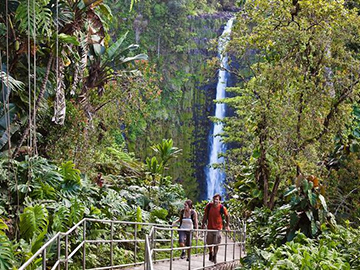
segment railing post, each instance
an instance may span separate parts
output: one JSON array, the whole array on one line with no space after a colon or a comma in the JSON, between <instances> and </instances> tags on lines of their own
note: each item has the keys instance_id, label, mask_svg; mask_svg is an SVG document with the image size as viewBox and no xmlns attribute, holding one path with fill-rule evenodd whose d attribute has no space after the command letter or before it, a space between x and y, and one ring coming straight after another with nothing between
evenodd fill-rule
<instances>
[{"instance_id":1,"label":"railing post","mask_svg":"<svg viewBox=\"0 0 360 270\"><path fill-rule=\"evenodd\" d=\"M144 251L145 255L144 253L144 270L147 270L148 269L147 265L148 261L148 257L147 246L148 245L147 241L147 237L145 235L145 240Z\"/></svg>"},{"instance_id":2,"label":"railing post","mask_svg":"<svg viewBox=\"0 0 360 270\"><path fill-rule=\"evenodd\" d=\"M172 228L171 231L171 244L170 259L170 270L172 270L173 258L173 247L174 243L173 238L174 232Z\"/></svg>"},{"instance_id":3,"label":"railing post","mask_svg":"<svg viewBox=\"0 0 360 270\"><path fill-rule=\"evenodd\" d=\"M65 239L65 270L68 270L68 234L66 234Z\"/></svg>"},{"instance_id":4,"label":"railing post","mask_svg":"<svg viewBox=\"0 0 360 270\"><path fill-rule=\"evenodd\" d=\"M148 256L147 253L147 249L146 238L145 238L144 253L144 270L148 269L147 268L147 264L146 266L148 260L147 257Z\"/></svg>"},{"instance_id":5,"label":"railing post","mask_svg":"<svg viewBox=\"0 0 360 270\"><path fill-rule=\"evenodd\" d=\"M190 230L189 239L190 237L190 245L188 251L189 256L188 257L189 259L188 270L191 270L191 255L192 239L192 232L194 231Z\"/></svg>"},{"instance_id":6,"label":"railing post","mask_svg":"<svg viewBox=\"0 0 360 270\"><path fill-rule=\"evenodd\" d=\"M154 227L152 241L153 241L152 245L153 243L153 249L157 248L156 247L156 227ZM153 254L153 258L154 258L153 260L155 264L156 261L156 253L154 249Z\"/></svg>"},{"instance_id":7,"label":"railing post","mask_svg":"<svg viewBox=\"0 0 360 270\"><path fill-rule=\"evenodd\" d=\"M195 234L196 234L196 245L195 252L197 255L198 251L198 247L197 249L198 243L198 237L199 233L197 230Z\"/></svg>"},{"instance_id":8,"label":"railing post","mask_svg":"<svg viewBox=\"0 0 360 270\"><path fill-rule=\"evenodd\" d=\"M229 232L225 231L225 251L224 260L226 263L227 259L227 254L228 240L228 233Z\"/></svg>"},{"instance_id":9,"label":"railing post","mask_svg":"<svg viewBox=\"0 0 360 270\"><path fill-rule=\"evenodd\" d=\"M111 222L111 233L110 238L111 236L110 249L110 262L112 267L114 264L113 259L113 240L114 230L113 226L114 228L114 224L115 223ZM110 268L112 269L114 268Z\"/></svg>"},{"instance_id":10,"label":"railing post","mask_svg":"<svg viewBox=\"0 0 360 270\"><path fill-rule=\"evenodd\" d=\"M232 237L234 237L233 252L233 260L235 260L235 255L236 241L236 232L234 229L234 236Z\"/></svg>"},{"instance_id":11,"label":"railing post","mask_svg":"<svg viewBox=\"0 0 360 270\"><path fill-rule=\"evenodd\" d=\"M44 248L44 250L42 252L42 270L46 270L46 248Z\"/></svg>"},{"instance_id":12,"label":"railing post","mask_svg":"<svg viewBox=\"0 0 360 270\"><path fill-rule=\"evenodd\" d=\"M207 235L207 229L204 233L204 238L203 243L204 241L203 257L203 266L205 269L205 263L206 251L207 245L206 241Z\"/></svg>"},{"instance_id":13,"label":"railing post","mask_svg":"<svg viewBox=\"0 0 360 270\"><path fill-rule=\"evenodd\" d=\"M86 268L86 219L84 219L83 224L83 252L82 265L82 269L85 270Z\"/></svg>"},{"instance_id":14,"label":"railing post","mask_svg":"<svg viewBox=\"0 0 360 270\"><path fill-rule=\"evenodd\" d=\"M240 248L240 252L239 257L240 255L239 259L241 259L242 255L242 230L240 230L239 233L239 238Z\"/></svg>"},{"instance_id":15,"label":"railing post","mask_svg":"<svg viewBox=\"0 0 360 270\"><path fill-rule=\"evenodd\" d=\"M134 235L134 246L135 244L134 251L134 263L138 262L137 261L137 230L138 226L139 225L135 224Z\"/></svg>"},{"instance_id":16,"label":"railing post","mask_svg":"<svg viewBox=\"0 0 360 270\"><path fill-rule=\"evenodd\" d=\"M61 241L60 243L61 237L60 239L61 235L59 234L57 238L57 258L59 262L58 265L57 269L60 270L60 266L61 250Z\"/></svg>"}]
</instances>

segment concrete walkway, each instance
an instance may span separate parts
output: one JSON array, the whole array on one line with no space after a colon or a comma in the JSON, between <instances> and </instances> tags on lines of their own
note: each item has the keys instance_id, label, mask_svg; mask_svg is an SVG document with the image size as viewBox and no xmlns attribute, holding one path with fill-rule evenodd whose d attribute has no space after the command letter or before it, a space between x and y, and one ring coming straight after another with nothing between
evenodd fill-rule
<instances>
[{"instance_id":1,"label":"concrete walkway","mask_svg":"<svg viewBox=\"0 0 360 270\"><path fill-rule=\"evenodd\" d=\"M203 254L202 249L198 249L199 254L191 256L191 260L186 262L186 259L181 259L177 258L173 260L171 268L170 265L170 259L159 262L154 263L154 270L186 270L190 269L193 270L198 269L202 269L225 270L234 269L239 263L240 256L244 258L244 252L240 250L240 247L237 243L234 250L233 240L227 239L228 244L226 252L226 260L225 257L225 246L220 246L217 256L217 263L216 265L208 260L209 258L208 251L206 251L205 258L205 269L204 266L204 258ZM136 267L128 268L127 269L141 270L145 269L143 265L141 265ZM225 244L225 237L222 237L222 244ZM233 260L237 260L234 262Z\"/></svg>"}]
</instances>

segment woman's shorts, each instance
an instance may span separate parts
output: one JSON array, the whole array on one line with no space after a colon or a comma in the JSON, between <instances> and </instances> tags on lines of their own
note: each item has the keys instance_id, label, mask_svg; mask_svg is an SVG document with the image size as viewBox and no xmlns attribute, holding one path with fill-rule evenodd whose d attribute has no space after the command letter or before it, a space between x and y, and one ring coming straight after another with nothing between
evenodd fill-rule
<instances>
[{"instance_id":1,"label":"woman's shorts","mask_svg":"<svg viewBox=\"0 0 360 270\"><path fill-rule=\"evenodd\" d=\"M209 232L207 233L206 244L210 245L215 244L220 244L221 242L221 235L220 231L216 231L218 232Z\"/></svg>"},{"instance_id":2,"label":"woman's shorts","mask_svg":"<svg viewBox=\"0 0 360 270\"><path fill-rule=\"evenodd\" d=\"M180 230L178 231L179 235L179 243L185 243L186 246L190 246L190 231L182 231Z\"/></svg>"}]
</instances>

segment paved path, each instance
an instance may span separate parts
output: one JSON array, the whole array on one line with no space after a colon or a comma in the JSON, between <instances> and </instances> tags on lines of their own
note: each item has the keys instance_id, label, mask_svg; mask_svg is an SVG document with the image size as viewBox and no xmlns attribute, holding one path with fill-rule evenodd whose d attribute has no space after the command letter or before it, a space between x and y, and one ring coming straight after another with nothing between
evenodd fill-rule
<instances>
[{"instance_id":1,"label":"paved path","mask_svg":"<svg viewBox=\"0 0 360 270\"><path fill-rule=\"evenodd\" d=\"M224 269L225 270L234 269L237 264L238 264L240 256L245 256L243 251L240 255L240 246L235 244L235 257L233 254L234 249L233 245L228 245L226 253L226 261L228 262L226 266L224 265L225 259L225 246L220 246L217 257L217 265L214 265L214 263L209 261L208 258L209 257L208 252L206 252L205 259L205 268L207 269L220 270ZM203 267L203 253L196 255L192 255L190 262L183 259L175 259L172 264L172 270L182 270L195 269ZM154 263L154 270L170 270L170 259L165 261L159 262ZM139 270L143 270L145 266L141 265L133 268L127 268L130 269ZM226 243L224 237L222 237L222 244ZM234 257L238 261L231 263ZM228 240L228 244L233 243L229 238ZM189 262L191 267L189 269Z\"/></svg>"}]
</instances>

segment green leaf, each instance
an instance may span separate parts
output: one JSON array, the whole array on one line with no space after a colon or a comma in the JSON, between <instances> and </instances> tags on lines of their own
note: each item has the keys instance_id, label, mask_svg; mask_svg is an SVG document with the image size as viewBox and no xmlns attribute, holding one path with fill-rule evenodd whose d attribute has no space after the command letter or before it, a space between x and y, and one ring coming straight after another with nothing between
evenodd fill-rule
<instances>
[{"instance_id":1,"label":"green leaf","mask_svg":"<svg viewBox=\"0 0 360 270\"><path fill-rule=\"evenodd\" d=\"M303 183L303 188L304 192L307 192L309 189L309 182L306 180L304 180Z\"/></svg>"},{"instance_id":2,"label":"green leaf","mask_svg":"<svg viewBox=\"0 0 360 270\"><path fill-rule=\"evenodd\" d=\"M129 31L128 30L125 34L107 49L108 58L111 60L116 56L119 49L123 42L127 36Z\"/></svg>"},{"instance_id":3,"label":"green leaf","mask_svg":"<svg viewBox=\"0 0 360 270\"><path fill-rule=\"evenodd\" d=\"M297 191L297 188L294 186L291 187L285 192L284 197L285 197L289 196Z\"/></svg>"},{"instance_id":4,"label":"green leaf","mask_svg":"<svg viewBox=\"0 0 360 270\"><path fill-rule=\"evenodd\" d=\"M103 3L104 4L100 4L99 7L100 10L102 15L108 18L109 19L111 19L113 17L111 9L109 6Z\"/></svg>"},{"instance_id":5,"label":"green leaf","mask_svg":"<svg viewBox=\"0 0 360 270\"><path fill-rule=\"evenodd\" d=\"M8 230L8 226L7 225L3 220L4 219L0 219L0 236L1 234L4 235L4 231L3 233L4 230Z\"/></svg>"},{"instance_id":6,"label":"green leaf","mask_svg":"<svg viewBox=\"0 0 360 270\"><path fill-rule=\"evenodd\" d=\"M314 217L312 212L313 211L309 210L305 212L307 217L310 222L313 222L314 221Z\"/></svg>"},{"instance_id":7,"label":"green leaf","mask_svg":"<svg viewBox=\"0 0 360 270\"><path fill-rule=\"evenodd\" d=\"M309 189L307 193L308 197L308 198L312 207L315 207L316 205L316 194L313 193L311 189L310 190Z\"/></svg>"},{"instance_id":8,"label":"green leaf","mask_svg":"<svg viewBox=\"0 0 360 270\"><path fill-rule=\"evenodd\" d=\"M315 220L313 220L315 219L311 220L311 232L312 236L315 236L318 231L318 228L317 228Z\"/></svg>"},{"instance_id":9,"label":"green leaf","mask_svg":"<svg viewBox=\"0 0 360 270\"><path fill-rule=\"evenodd\" d=\"M137 60L148 60L148 56L145 54L139 54L133 57L128 57L124 59L121 60L122 63L125 63Z\"/></svg>"},{"instance_id":10,"label":"green leaf","mask_svg":"<svg viewBox=\"0 0 360 270\"><path fill-rule=\"evenodd\" d=\"M360 151L359 150L360 148L358 143L352 143L350 146L350 150L352 153L356 153Z\"/></svg>"},{"instance_id":11,"label":"green leaf","mask_svg":"<svg viewBox=\"0 0 360 270\"><path fill-rule=\"evenodd\" d=\"M102 55L103 47L99 44L93 44L93 48L96 55L98 56Z\"/></svg>"},{"instance_id":12,"label":"green leaf","mask_svg":"<svg viewBox=\"0 0 360 270\"><path fill-rule=\"evenodd\" d=\"M256 159L260 157L260 150L259 149L255 149L253 152L252 157Z\"/></svg>"},{"instance_id":13,"label":"green leaf","mask_svg":"<svg viewBox=\"0 0 360 270\"><path fill-rule=\"evenodd\" d=\"M68 35L64 33L60 33L58 36L60 42L64 43L71 44L78 46L80 45L80 43L75 36Z\"/></svg>"},{"instance_id":14,"label":"green leaf","mask_svg":"<svg viewBox=\"0 0 360 270\"><path fill-rule=\"evenodd\" d=\"M33 236L37 236L41 234L42 232L47 231L48 224L49 222L48 217L48 213L44 205L36 205L34 206L29 206L25 208L23 213L20 216L20 233L23 238L27 240L31 239Z\"/></svg>"},{"instance_id":15,"label":"green leaf","mask_svg":"<svg viewBox=\"0 0 360 270\"><path fill-rule=\"evenodd\" d=\"M12 267L14 260L14 254L13 250L12 245L11 243L6 235L0 235L0 269L12 269Z\"/></svg>"},{"instance_id":16,"label":"green leaf","mask_svg":"<svg viewBox=\"0 0 360 270\"><path fill-rule=\"evenodd\" d=\"M328 210L325 198L324 199L323 195L319 194L319 196L318 196L322 206L325 211L329 211Z\"/></svg>"}]
</instances>

